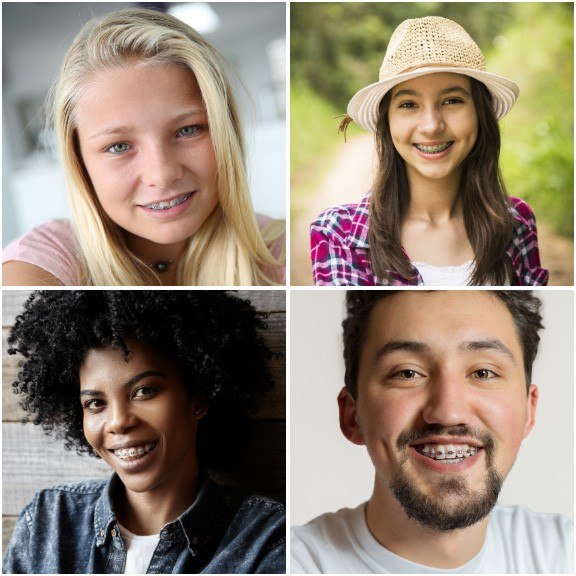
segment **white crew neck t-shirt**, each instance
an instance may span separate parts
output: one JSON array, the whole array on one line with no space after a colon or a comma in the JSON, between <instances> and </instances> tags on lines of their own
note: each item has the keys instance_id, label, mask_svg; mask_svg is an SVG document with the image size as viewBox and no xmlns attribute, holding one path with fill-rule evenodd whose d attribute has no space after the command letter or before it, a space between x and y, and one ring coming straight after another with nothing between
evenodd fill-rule
<instances>
[{"instance_id":1,"label":"white crew neck t-shirt","mask_svg":"<svg viewBox=\"0 0 576 576\"><path fill-rule=\"evenodd\" d=\"M507 507L496 505L491 513L484 545L478 554L467 563L456 569L436 569L409 561L389 551L376 540L369 531L365 518L365 503L354 509L342 509L337 512L321 515L305 525L292 528L290 573L340 573L453 574L468 573L573 573L573 523L563 515L535 513L522 506Z\"/></svg>"},{"instance_id":2,"label":"white crew neck t-shirt","mask_svg":"<svg viewBox=\"0 0 576 576\"><path fill-rule=\"evenodd\" d=\"M146 574L151 560L159 541L160 534L148 535L141 536L133 534L124 527L120 525L120 531L124 541L127 553L126 563L125 565L124 574Z\"/></svg>"}]
</instances>

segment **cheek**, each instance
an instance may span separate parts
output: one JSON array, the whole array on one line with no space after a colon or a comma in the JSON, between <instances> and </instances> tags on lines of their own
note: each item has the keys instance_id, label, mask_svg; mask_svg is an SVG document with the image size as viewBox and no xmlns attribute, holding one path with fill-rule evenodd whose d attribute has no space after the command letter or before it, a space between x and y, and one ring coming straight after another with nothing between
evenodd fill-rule
<instances>
[{"instance_id":1,"label":"cheek","mask_svg":"<svg viewBox=\"0 0 576 576\"><path fill-rule=\"evenodd\" d=\"M396 440L401 432L413 426L416 412L416 402L412 399L381 397L377 399L371 399L363 405L359 416L361 427L367 447L373 459L387 459L396 454Z\"/></svg>"},{"instance_id":2,"label":"cheek","mask_svg":"<svg viewBox=\"0 0 576 576\"><path fill-rule=\"evenodd\" d=\"M513 396L496 401L484 402L482 406L482 412L484 416L485 423L491 433L495 436L499 446L498 453L505 467L510 468L515 459L523 439L524 428L527 414L525 405L526 399Z\"/></svg>"}]
</instances>

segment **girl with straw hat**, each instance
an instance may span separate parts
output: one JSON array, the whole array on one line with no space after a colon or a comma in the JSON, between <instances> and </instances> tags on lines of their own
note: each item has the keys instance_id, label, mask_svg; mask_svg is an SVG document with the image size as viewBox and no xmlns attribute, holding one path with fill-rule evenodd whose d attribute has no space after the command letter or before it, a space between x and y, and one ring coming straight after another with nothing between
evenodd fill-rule
<instances>
[{"instance_id":1,"label":"girl with straw hat","mask_svg":"<svg viewBox=\"0 0 576 576\"><path fill-rule=\"evenodd\" d=\"M321 214L311 227L312 260L315 283L319 285L546 285L549 271L541 268L534 215L525 201L507 196L499 169L500 135L498 121L510 110L520 92L514 82L486 71L482 52L465 30L455 22L439 16L405 20L393 33L380 72L379 81L362 89L351 99L342 129L352 120L376 135L379 163L373 191L358 203L332 208Z\"/></svg>"}]
</instances>

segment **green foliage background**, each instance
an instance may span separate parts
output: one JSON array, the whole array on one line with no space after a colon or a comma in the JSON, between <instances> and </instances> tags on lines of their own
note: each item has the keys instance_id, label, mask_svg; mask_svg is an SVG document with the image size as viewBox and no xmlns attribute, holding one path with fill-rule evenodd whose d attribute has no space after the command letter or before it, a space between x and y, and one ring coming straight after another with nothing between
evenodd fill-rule
<instances>
[{"instance_id":1,"label":"green foliage background","mask_svg":"<svg viewBox=\"0 0 576 576\"><path fill-rule=\"evenodd\" d=\"M462 3L440 2L416 3L304 3L290 4L291 46L291 169L294 193L304 195L311 192L313 184L309 174L318 172L342 142L336 131L340 120L333 117L345 113L348 101L357 90L375 81L390 37L397 25L405 19L431 15L445 16L461 24L477 42L486 57L488 70L514 80L520 87L520 96L514 108L502 122L503 142L501 165L509 194L527 200L536 212L538 219L546 222L556 233L573 236L573 152L573 3Z\"/></svg>"}]
</instances>

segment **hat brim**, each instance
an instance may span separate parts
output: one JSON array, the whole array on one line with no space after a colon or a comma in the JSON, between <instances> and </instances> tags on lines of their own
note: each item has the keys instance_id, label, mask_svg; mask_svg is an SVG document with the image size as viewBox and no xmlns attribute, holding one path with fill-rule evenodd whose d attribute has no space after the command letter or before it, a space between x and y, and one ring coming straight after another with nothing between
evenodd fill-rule
<instances>
[{"instance_id":1,"label":"hat brim","mask_svg":"<svg viewBox=\"0 0 576 576\"><path fill-rule=\"evenodd\" d=\"M513 82L503 77L480 70L447 66L427 67L400 74L390 79L374 83L358 91L349 102L347 110L349 116L359 125L369 131L376 131L380 102L387 92L396 85L411 79L426 75L437 73L454 73L467 75L485 84L492 95L495 115L498 120L505 116L514 104L519 94L519 87Z\"/></svg>"}]
</instances>

